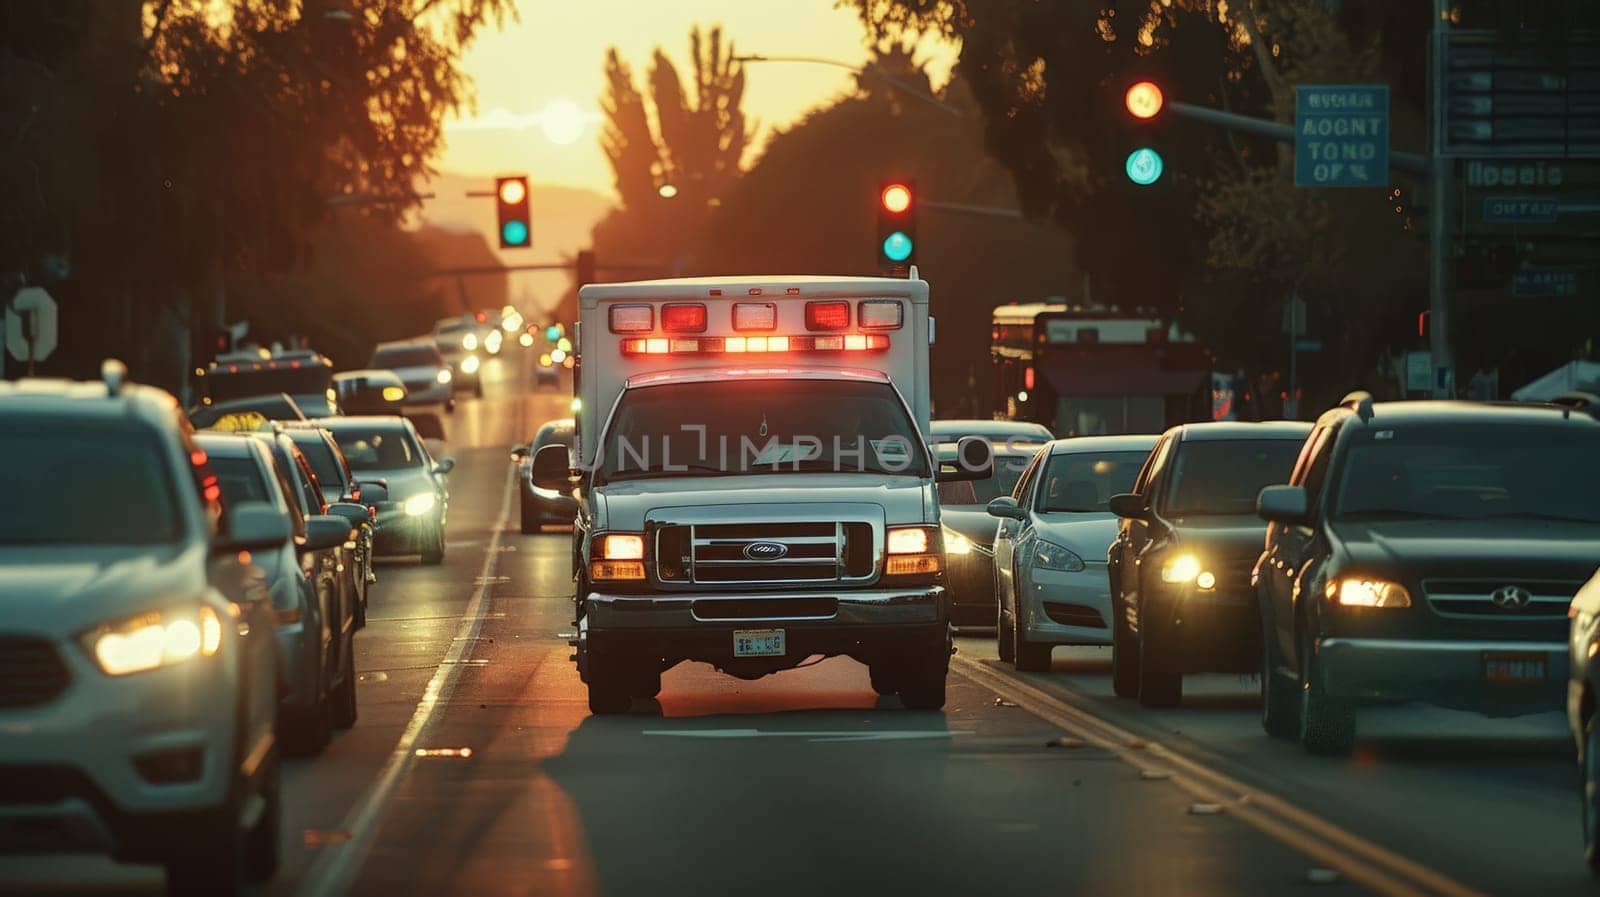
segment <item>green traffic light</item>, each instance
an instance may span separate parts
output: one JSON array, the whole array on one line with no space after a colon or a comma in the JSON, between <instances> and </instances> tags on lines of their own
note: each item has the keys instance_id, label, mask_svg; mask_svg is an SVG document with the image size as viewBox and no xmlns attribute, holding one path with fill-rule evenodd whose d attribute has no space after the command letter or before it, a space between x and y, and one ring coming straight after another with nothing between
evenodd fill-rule
<instances>
[{"instance_id":1,"label":"green traffic light","mask_svg":"<svg viewBox=\"0 0 1600 897\"><path fill-rule=\"evenodd\" d=\"M913 242L909 236L901 231L895 231L885 238L882 245L882 250L885 257L893 262L904 262L912 255L913 247Z\"/></svg>"},{"instance_id":2,"label":"green traffic light","mask_svg":"<svg viewBox=\"0 0 1600 897\"><path fill-rule=\"evenodd\" d=\"M520 246L526 243L528 238L528 225L521 220L512 220L504 223L502 227L502 239L505 244L511 246Z\"/></svg>"},{"instance_id":3,"label":"green traffic light","mask_svg":"<svg viewBox=\"0 0 1600 897\"><path fill-rule=\"evenodd\" d=\"M1148 186L1160 179L1164 171L1164 161L1158 152L1148 147L1141 147L1128 155L1125 164L1125 171L1130 181L1139 186Z\"/></svg>"},{"instance_id":4,"label":"green traffic light","mask_svg":"<svg viewBox=\"0 0 1600 897\"><path fill-rule=\"evenodd\" d=\"M561 335L559 325L551 324L545 330L545 336L548 341L557 341Z\"/></svg>"}]
</instances>

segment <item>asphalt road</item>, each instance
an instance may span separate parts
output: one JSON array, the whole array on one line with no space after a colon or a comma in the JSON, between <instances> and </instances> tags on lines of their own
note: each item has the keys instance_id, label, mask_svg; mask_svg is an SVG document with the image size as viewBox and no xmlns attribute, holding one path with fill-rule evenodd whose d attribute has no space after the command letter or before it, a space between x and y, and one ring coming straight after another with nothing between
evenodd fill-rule
<instances>
[{"instance_id":1,"label":"asphalt road","mask_svg":"<svg viewBox=\"0 0 1600 897\"><path fill-rule=\"evenodd\" d=\"M1184 708L1155 712L1112 698L1104 652L1058 650L1053 673L1018 676L993 661L993 638L961 638L944 712L911 712L871 692L864 667L838 659L746 683L695 665L668 672L660 699L621 717L590 718L566 641L571 619L568 534L519 535L506 449L566 408L561 396L532 393L517 354L488 368L485 400L466 400L446 422L452 456L449 553L440 568L399 560L382 566L366 629L356 637L361 720L317 759L289 763L283 870L264 895L476 895L929 893L1210 894L1556 894L1592 891L1579 858L1574 765L1557 717L1502 722L1398 707L1362 724L1367 738L1351 760L1318 760L1260 733L1251 681L1230 677L1191 677ZM0 860L0 893L141 895L161 893L158 871L75 857Z\"/></svg>"}]
</instances>

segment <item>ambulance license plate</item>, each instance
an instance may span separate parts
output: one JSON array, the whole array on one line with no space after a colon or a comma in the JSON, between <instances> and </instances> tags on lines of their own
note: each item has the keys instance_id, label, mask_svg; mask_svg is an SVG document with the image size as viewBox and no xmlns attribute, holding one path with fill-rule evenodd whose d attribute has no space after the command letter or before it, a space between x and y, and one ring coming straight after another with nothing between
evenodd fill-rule
<instances>
[{"instance_id":1,"label":"ambulance license plate","mask_svg":"<svg viewBox=\"0 0 1600 897\"><path fill-rule=\"evenodd\" d=\"M1547 679L1547 668L1545 655L1536 653L1484 651L1482 655L1484 677L1489 683L1516 685L1544 683Z\"/></svg>"},{"instance_id":2,"label":"ambulance license plate","mask_svg":"<svg viewBox=\"0 0 1600 897\"><path fill-rule=\"evenodd\" d=\"M785 629L762 629L758 630L733 630L734 657L767 656L783 656L786 652Z\"/></svg>"}]
</instances>

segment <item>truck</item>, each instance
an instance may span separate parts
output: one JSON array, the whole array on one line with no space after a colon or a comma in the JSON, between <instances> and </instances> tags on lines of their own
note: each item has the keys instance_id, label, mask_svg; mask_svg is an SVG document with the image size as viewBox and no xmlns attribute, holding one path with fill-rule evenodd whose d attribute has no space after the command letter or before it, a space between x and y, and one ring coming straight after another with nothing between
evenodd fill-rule
<instances>
[{"instance_id":1,"label":"truck","mask_svg":"<svg viewBox=\"0 0 1600 897\"><path fill-rule=\"evenodd\" d=\"M572 550L575 591L575 661L595 714L619 713L660 693L662 672L683 661L703 661L732 676L753 680L821 657L848 656L868 666L873 688L913 709L942 708L952 641L936 483L989 476L993 451L981 438L963 441L954 461L940 465L928 448L930 407L928 357L935 326L928 313L928 286L914 271L909 279L854 277L695 278L584 285L580 290L574 391L575 445L549 444L534 454L534 484L578 495Z\"/></svg>"}]
</instances>

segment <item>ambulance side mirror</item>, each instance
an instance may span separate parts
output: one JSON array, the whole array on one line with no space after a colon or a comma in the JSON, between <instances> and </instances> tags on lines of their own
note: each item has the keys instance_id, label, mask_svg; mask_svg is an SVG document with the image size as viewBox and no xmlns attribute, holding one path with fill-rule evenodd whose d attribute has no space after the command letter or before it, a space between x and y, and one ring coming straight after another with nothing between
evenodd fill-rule
<instances>
[{"instance_id":1,"label":"ambulance side mirror","mask_svg":"<svg viewBox=\"0 0 1600 897\"><path fill-rule=\"evenodd\" d=\"M571 460L568 446L557 443L552 443L541 448L534 454L532 472L532 483L541 488L565 492L571 488L570 474Z\"/></svg>"}]
</instances>

